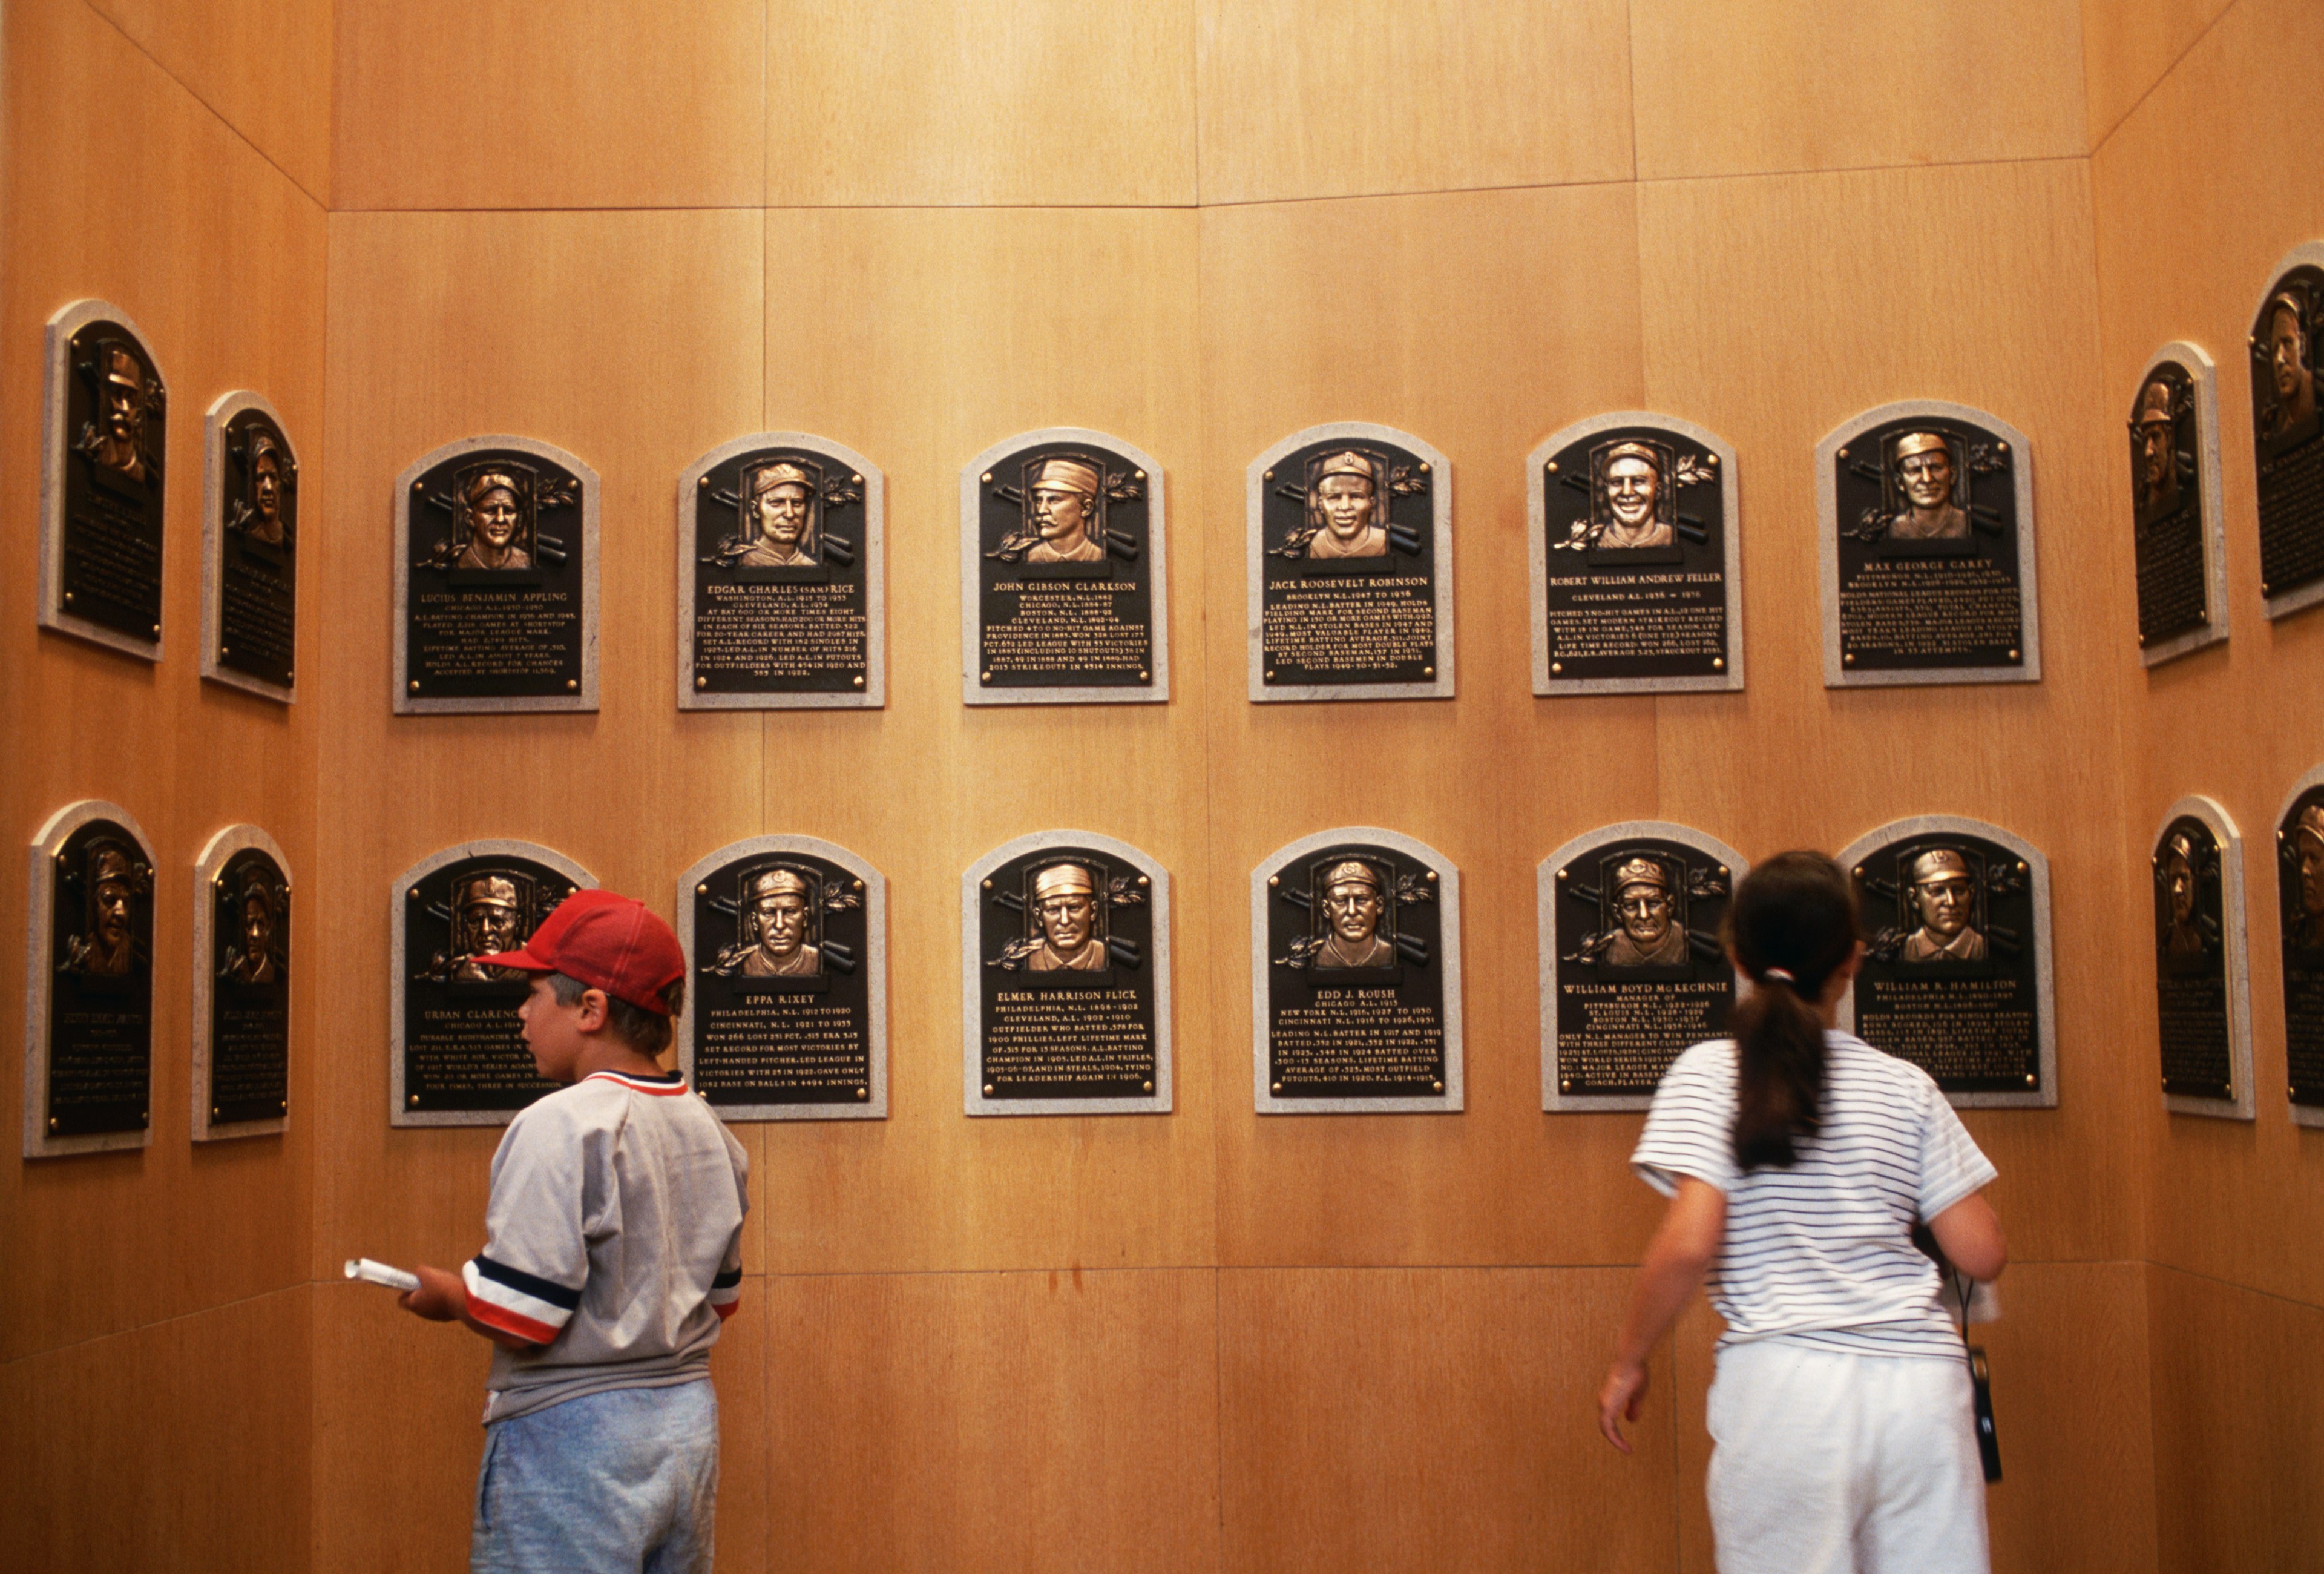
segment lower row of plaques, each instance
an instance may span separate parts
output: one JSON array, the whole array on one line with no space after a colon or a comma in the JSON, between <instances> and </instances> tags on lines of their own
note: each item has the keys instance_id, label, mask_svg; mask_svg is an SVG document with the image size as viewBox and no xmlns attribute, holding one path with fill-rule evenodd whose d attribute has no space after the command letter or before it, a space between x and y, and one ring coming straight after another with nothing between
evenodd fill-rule
<instances>
[{"instance_id":1,"label":"lower row of plaques","mask_svg":"<svg viewBox=\"0 0 2324 1574\"><path fill-rule=\"evenodd\" d=\"M1428 846L1393 831L1357 827L1322 832L1277 849L1251 875L1253 1105L1259 1113L1457 1112L1464 1107L1460 870ZM1167 1113L1173 1107L1169 871L1132 846L1093 833L1058 830L1010 841L970 866L961 887L964 1110L973 1115ZM677 1048L696 1088L730 1120L881 1118L887 1115L886 882L868 862L814 838L770 835L724 847L684 874L678 925L692 970ZM1955 817L1893 821L1840 852L1860 901L1866 958L1841 1020L1873 1045L1922 1066L1959 1106L2053 1106L2057 1100L2048 864L2038 849L1999 828ZM1643 820L1605 827L1557 848L1537 868L1543 1109L1641 1109L1679 1051L1723 1032L1739 985L1717 938L1746 861L1732 848L1688 827ZM155 865L145 835L124 809L87 801L53 815L32 847L32 995L28 1009L25 1153L36 1156L143 1144L150 1127ZM431 856L397 880L392 946L392 1124L498 1125L543 1093L518 1023L526 980L475 958L518 947L562 900L595 880L572 859L528 842L479 840ZM198 857L195 887L194 1134L198 1139L281 1131L288 1115L292 887L281 850L257 827L230 826ZM2240 831L2218 802L2193 796L2172 805L2153 843L2153 952L2163 1092L2172 1110L2250 1119L2255 1113ZM2324 1125L2324 766L2296 783L2276 831L2290 1093L2295 1121Z\"/></svg>"}]
</instances>

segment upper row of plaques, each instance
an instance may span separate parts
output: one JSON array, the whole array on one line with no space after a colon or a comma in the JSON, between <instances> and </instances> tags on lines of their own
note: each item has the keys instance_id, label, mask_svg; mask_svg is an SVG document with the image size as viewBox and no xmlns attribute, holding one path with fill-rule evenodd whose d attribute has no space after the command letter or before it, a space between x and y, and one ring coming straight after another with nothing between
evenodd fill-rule
<instances>
[{"instance_id":1,"label":"upper row of plaques","mask_svg":"<svg viewBox=\"0 0 2324 1574\"><path fill-rule=\"evenodd\" d=\"M1941 401L1905 401L1863 412L1817 446L1825 679L1831 687L2040 680L2032 455L2024 434L1992 414ZM1736 456L1715 434L1676 417L1631 411L1579 421L1539 444L1527 459L1533 691L1541 696L1743 687ZM1454 693L1452 475L1447 458L1416 435L1345 421L1305 429L1261 453L1247 468L1248 687L1252 702L1451 697ZM1058 427L998 442L961 471L962 686L967 704L1165 702L1169 693L1166 486L1160 465L1122 439ZM680 708L879 707L884 703L884 477L864 455L807 433L757 433L704 455L678 486ZM577 456L529 438L496 435L446 445L411 464L395 485L395 707L400 713L596 708L599 477ZM168 390L146 337L116 307L84 300L50 320L41 623L150 660L161 655ZM293 697L300 463L280 417L259 394L235 390L208 407L204 468L203 674L288 703ZM2200 347L2174 341L2143 368L2127 418L2141 652L2151 665L2227 637L2216 368ZM2272 618L2324 600L2324 427L2316 401L2324 326L2324 243L2288 255L2260 301L2249 339L2263 594Z\"/></svg>"}]
</instances>

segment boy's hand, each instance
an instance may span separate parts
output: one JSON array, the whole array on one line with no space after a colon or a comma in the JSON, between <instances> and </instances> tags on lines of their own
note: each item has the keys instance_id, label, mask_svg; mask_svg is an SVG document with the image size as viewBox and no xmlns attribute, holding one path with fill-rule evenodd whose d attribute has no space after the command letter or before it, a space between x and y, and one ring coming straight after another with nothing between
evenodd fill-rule
<instances>
[{"instance_id":1,"label":"boy's hand","mask_svg":"<svg viewBox=\"0 0 2324 1574\"><path fill-rule=\"evenodd\" d=\"M401 1307L428 1319L444 1321L459 1319L466 1308L467 1296L465 1282L456 1274L424 1264L416 1265L414 1271L421 1282L419 1289L402 1293L397 1301Z\"/></svg>"}]
</instances>

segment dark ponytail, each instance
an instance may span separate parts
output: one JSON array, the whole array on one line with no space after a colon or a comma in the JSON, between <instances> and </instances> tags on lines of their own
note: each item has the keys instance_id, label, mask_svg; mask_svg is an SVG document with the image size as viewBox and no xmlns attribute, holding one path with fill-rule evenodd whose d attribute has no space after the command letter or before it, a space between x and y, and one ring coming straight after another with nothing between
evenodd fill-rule
<instances>
[{"instance_id":1,"label":"dark ponytail","mask_svg":"<svg viewBox=\"0 0 2324 1574\"><path fill-rule=\"evenodd\" d=\"M1734 1008L1729 1023L1738 1059L1738 1111L1731 1136L1736 1160L1746 1172L1761 1166L1788 1167L1796 1162L1795 1139L1819 1132L1825 1060L1823 1029L1816 1006L1831 977L1851 958L1858 937L1858 910L1852 888L1834 861L1818 853L1794 850L1753 867L1737 890L1727 918L1728 938L1755 990Z\"/></svg>"}]
</instances>

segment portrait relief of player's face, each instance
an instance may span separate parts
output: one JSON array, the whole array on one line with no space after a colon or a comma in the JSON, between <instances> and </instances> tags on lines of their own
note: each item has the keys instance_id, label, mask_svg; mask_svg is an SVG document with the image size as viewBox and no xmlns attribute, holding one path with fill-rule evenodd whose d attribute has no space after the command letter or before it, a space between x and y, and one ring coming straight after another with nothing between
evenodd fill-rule
<instances>
[{"instance_id":1,"label":"portrait relief of player's face","mask_svg":"<svg viewBox=\"0 0 2324 1574\"><path fill-rule=\"evenodd\" d=\"M1058 864L1036 872L1028 905L1038 946L1028 963L1031 971L1099 970L1108 965L1105 947L1098 938L1100 878L1090 867L1073 864Z\"/></svg>"},{"instance_id":2,"label":"portrait relief of player's face","mask_svg":"<svg viewBox=\"0 0 2324 1574\"><path fill-rule=\"evenodd\" d=\"M808 488L802 483L782 482L760 494L757 500L758 526L761 538L784 550L796 551L806 536L810 504Z\"/></svg>"},{"instance_id":3,"label":"portrait relief of player's face","mask_svg":"<svg viewBox=\"0 0 2324 1574\"><path fill-rule=\"evenodd\" d=\"M1047 945L1064 955L1076 952L1088 943L1093 927L1094 907L1090 893L1084 891L1070 891L1052 893L1042 898L1037 907L1037 914Z\"/></svg>"},{"instance_id":4,"label":"portrait relief of player's face","mask_svg":"<svg viewBox=\"0 0 2324 1574\"><path fill-rule=\"evenodd\" d=\"M1043 541L1059 551L1078 545L1086 533L1090 499L1084 494L1057 486L1039 486L1031 494L1036 529Z\"/></svg>"},{"instance_id":5,"label":"portrait relief of player's face","mask_svg":"<svg viewBox=\"0 0 2324 1574\"><path fill-rule=\"evenodd\" d=\"M1945 506L1951 501L1954 476L1950 450L1941 446L1906 454L1897 465L1901 486L1912 507L1929 511Z\"/></svg>"},{"instance_id":6,"label":"portrait relief of player's face","mask_svg":"<svg viewBox=\"0 0 2324 1574\"><path fill-rule=\"evenodd\" d=\"M1317 503L1327 530L1342 542L1355 541L1370 526L1377 505L1373 483L1366 477L1342 474L1324 477L1316 488Z\"/></svg>"},{"instance_id":7,"label":"portrait relief of player's face","mask_svg":"<svg viewBox=\"0 0 2324 1574\"><path fill-rule=\"evenodd\" d=\"M2183 927L2192 920L2195 903L2195 875L2185 856L2175 855L2166 860L2163 872L2171 921L2174 927Z\"/></svg>"},{"instance_id":8,"label":"portrait relief of player's face","mask_svg":"<svg viewBox=\"0 0 2324 1574\"><path fill-rule=\"evenodd\" d=\"M242 932L243 949L247 957L255 958L266 956L271 950L274 927L274 918L272 903L263 891L254 889L245 895L243 904Z\"/></svg>"},{"instance_id":9,"label":"portrait relief of player's face","mask_svg":"<svg viewBox=\"0 0 2324 1574\"><path fill-rule=\"evenodd\" d=\"M1384 907L1377 886L1368 882L1343 880L1327 887L1324 897L1326 918L1339 940L1352 946L1369 943L1375 936Z\"/></svg>"},{"instance_id":10,"label":"portrait relief of player's face","mask_svg":"<svg viewBox=\"0 0 2324 1574\"><path fill-rule=\"evenodd\" d=\"M2296 403L2310 375L2304 354L2304 337L2296 310L2289 303L2282 303L2271 312L2268 342L2269 364L2278 398L2286 406Z\"/></svg>"},{"instance_id":11,"label":"portrait relief of player's face","mask_svg":"<svg viewBox=\"0 0 2324 1574\"><path fill-rule=\"evenodd\" d=\"M2301 905L2307 914L2316 917L2324 917L2324 842L2313 834L2303 834L2298 840L2297 868Z\"/></svg>"},{"instance_id":12,"label":"portrait relief of player's face","mask_svg":"<svg viewBox=\"0 0 2324 1574\"><path fill-rule=\"evenodd\" d=\"M1055 456L1028 466L1024 485L1023 522L1034 539L1026 559L1032 563L1096 562L1105 559L1098 490L1104 480L1098 464L1073 457Z\"/></svg>"},{"instance_id":13,"label":"portrait relief of player's face","mask_svg":"<svg viewBox=\"0 0 2324 1574\"><path fill-rule=\"evenodd\" d=\"M805 893L789 886L776 887L762 882L752 908L761 948L772 959L785 959L798 953L806 940L810 909Z\"/></svg>"},{"instance_id":14,"label":"portrait relief of player's face","mask_svg":"<svg viewBox=\"0 0 2324 1574\"><path fill-rule=\"evenodd\" d=\"M460 932L456 949L469 957L503 953L516 948L517 912L512 895L505 899L497 894L502 882L478 882L470 890L459 912Z\"/></svg>"},{"instance_id":15,"label":"portrait relief of player's face","mask_svg":"<svg viewBox=\"0 0 2324 1574\"><path fill-rule=\"evenodd\" d=\"M1624 931L1640 950L1651 950L1661 945L1669 934L1672 919L1672 905L1669 893L1665 885L1641 882L1623 886L1618 896L1618 912Z\"/></svg>"},{"instance_id":16,"label":"portrait relief of player's face","mask_svg":"<svg viewBox=\"0 0 2324 1574\"><path fill-rule=\"evenodd\" d=\"M1914 882L1912 897L1922 926L1941 940L1950 940L1960 934L1969 925L1973 911L1974 889L1966 874L1949 873Z\"/></svg>"},{"instance_id":17,"label":"portrait relief of player's face","mask_svg":"<svg viewBox=\"0 0 2324 1574\"><path fill-rule=\"evenodd\" d=\"M252 436L248 506L249 515L245 528L249 538L270 544L280 544L283 539L282 505L284 491L284 461L280 447L268 435L261 431Z\"/></svg>"},{"instance_id":18,"label":"portrait relief of player's face","mask_svg":"<svg viewBox=\"0 0 2324 1574\"><path fill-rule=\"evenodd\" d=\"M2143 387L2137 407L2138 476L2144 500L2149 505L2174 495L2179 487L2176 422L2172 416L2173 391L2166 379L2157 376Z\"/></svg>"},{"instance_id":19,"label":"portrait relief of player's face","mask_svg":"<svg viewBox=\"0 0 2324 1574\"><path fill-rule=\"evenodd\" d=\"M514 540L521 518L520 504L513 492L505 486L495 486L487 490L471 509L471 524L475 537L495 551L506 551Z\"/></svg>"},{"instance_id":20,"label":"portrait relief of player's face","mask_svg":"<svg viewBox=\"0 0 2324 1574\"><path fill-rule=\"evenodd\" d=\"M115 850L100 850L95 861L91 918L92 935L88 949L86 971L106 976L121 976L130 972L134 940L131 907L134 871L127 858Z\"/></svg>"},{"instance_id":21,"label":"portrait relief of player's face","mask_svg":"<svg viewBox=\"0 0 2324 1574\"><path fill-rule=\"evenodd\" d=\"M144 420L141 367L126 350L115 348L107 352L104 393L104 419L109 439L116 445L133 448L142 436Z\"/></svg>"},{"instance_id":22,"label":"portrait relief of player's face","mask_svg":"<svg viewBox=\"0 0 2324 1574\"><path fill-rule=\"evenodd\" d=\"M1631 532L1645 528L1653 521L1659 488L1659 478L1655 465L1641 457L1627 456L1614 459L1606 468L1607 504L1617 523Z\"/></svg>"}]
</instances>

